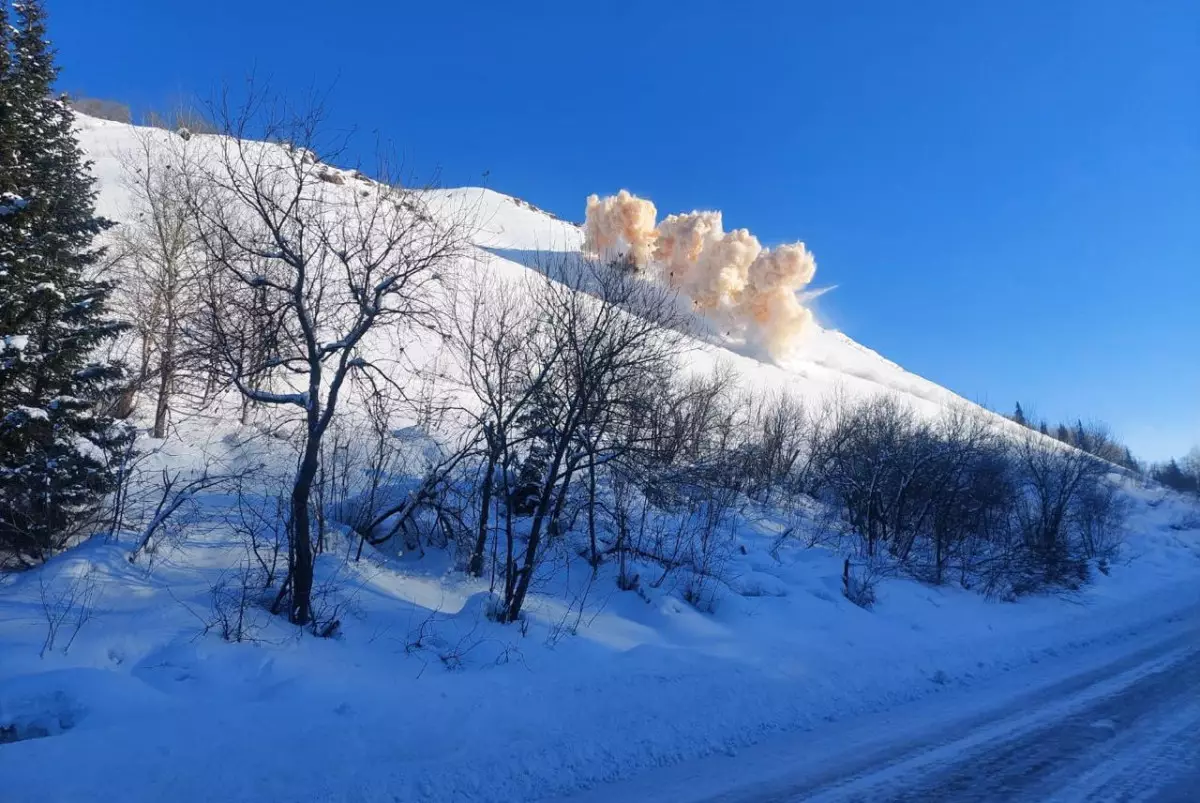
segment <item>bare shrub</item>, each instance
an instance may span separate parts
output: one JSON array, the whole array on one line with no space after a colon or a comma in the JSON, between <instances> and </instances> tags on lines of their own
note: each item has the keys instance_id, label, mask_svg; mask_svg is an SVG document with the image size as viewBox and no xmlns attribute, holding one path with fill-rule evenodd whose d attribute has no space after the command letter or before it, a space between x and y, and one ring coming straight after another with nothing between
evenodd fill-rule
<instances>
[{"instance_id":1,"label":"bare shrub","mask_svg":"<svg viewBox=\"0 0 1200 803\"><path fill-rule=\"evenodd\" d=\"M835 396L827 426L814 430L815 486L832 515L831 530L841 538L850 538L854 553L871 562L886 560L919 578L941 584L953 572L965 587L981 582L986 593L1007 598L1051 587L1077 587L1087 579L1087 561L1094 559L1110 560L1118 547L1125 513L1119 490L1108 479L1109 464L1091 454L1026 429L1017 434L999 430L990 422L967 408L951 408L938 421L928 422L890 396L854 402Z\"/></svg>"},{"instance_id":2,"label":"bare shrub","mask_svg":"<svg viewBox=\"0 0 1200 803\"><path fill-rule=\"evenodd\" d=\"M43 659L47 653L55 650L59 643L60 631L67 629L66 641L62 646L62 653L67 653L81 629L92 618L99 593L93 568L89 565L80 572L59 572L54 579L48 581L45 570L39 574L39 600L48 629L39 654Z\"/></svg>"},{"instance_id":3,"label":"bare shrub","mask_svg":"<svg viewBox=\"0 0 1200 803\"><path fill-rule=\"evenodd\" d=\"M247 490L245 481L237 483L235 504L232 510L226 517L226 521L234 532L240 536L256 566L264 589L273 588L280 572L286 567L287 553L287 520L288 500L286 488L273 493L253 493Z\"/></svg>"},{"instance_id":4,"label":"bare shrub","mask_svg":"<svg viewBox=\"0 0 1200 803\"><path fill-rule=\"evenodd\" d=\"M209 616L205 621L204 633L215 628L223 640L234 643L257 642L264 625L264 599L261 594L264 584L259 571L247 561L239 567L222 573L210 589L210 607Z\"/></svg>"},{"instance_id":5,"label":"bare shrub","mask_svg":"<svg viewBox=\"0 0 1200 803\"><path fill-rule=\"evenodd\" d=\"M882 573L877 561L867 561L854 568L849 558L844 560L842 583L844 596L855 605L869 611L877 603L877 597L876 588Z\"/></svg>"},{"instance_id":6,"label":"bare shrub","mask_svg":"<svg viewBox=\"0 0 1200 803\"><path fill-rule=\"evenodd\" d=\"M161 482L158 488L159 497L149 520L138 537L136 545L128 557L129 563L136 563L142 555L148 555L152 559L158 547L157 537L180 509L192 502L198 494L233 483L250 473L252 469L231 473L211 473L206 465L200 475L184 481L182 471L174 471L164 468L161 473Z\"/></svg>"},{"instance_id":7,"label":"bare shrub","mask_svg":"<svg viewBox=\"0 0 1200 803\"><path fill-rule=\"evenodd\" d=\"M1115 483L1101 480L1087 485L1080 490L1078 498L1071 511L1071 524L1078 534L1079 544L1084 557L1109 562L1119 550L1122 540L1124 526L1131 504Z\"/></svg>"},{"instance_id":8,"label":"bare shrub","mask_svg":"<svg viewBox=\"0 0 1200 803\"><path fill-rule=\"evenodd\" d=\"M874 558L883 545L895 553L903 553L910 548L915 535L925 524L930 510L919 502L926 470L936 453L929 425L892 395L881 395L866 401L853 403L840 398L834 399L834 418L821 446L820 481L826 500L841 512L842 533L856 538L856 553L863 557Z\"/></svg>"},{"instance_id":9,"label":"bare shrub","mask_svg":"<svg viewBox=\"0 0 1200 803\"><path fill-rule=\"evenodd\" d=\"M164 110L151 110L144 115L143 124L152 127L174 132L186 132L189 137L193 134L214 134L221 133L220 121L213 121L205 111L194 103L186 101L181 101Z\"/></svg>"}]
</instances>

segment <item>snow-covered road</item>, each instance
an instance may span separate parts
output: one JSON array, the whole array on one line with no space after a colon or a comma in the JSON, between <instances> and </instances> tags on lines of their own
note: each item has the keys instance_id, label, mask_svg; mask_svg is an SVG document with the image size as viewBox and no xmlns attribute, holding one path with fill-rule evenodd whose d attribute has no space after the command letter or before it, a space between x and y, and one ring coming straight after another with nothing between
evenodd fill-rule
<instances>
[{"instance_id":1,"label":"snow-covered road","mask_svg":"<svg viewBox=\"0 0 1200 803\"><path fill-rule=\"evenodd\" d=\"M754 795L743 800L882 801L1194 801L1200 799L1200 646L1195 630L1187 637L1167 642L1137 656L1137 664L1127 669L1125 660L1078 680L1053 689L1054 696L1025 701L1005 716L953 732L941 744L917 746L912 752L882 758L869 770L847 780L787 792L783 797Z\"/></svg>"},{"instance_id":2,"label":"snow-covered road","mask_svg":"<svg viewBox=\"0 0 1200 803\"><path fill-rule=\"evenodd\" d=\"M1142 801L1177 803L1200 800L1200 609L1190 608L1117 649L1107 648L1057 660L984 689L950 693L880 714L832 724L792 738L594 790L572 799L581 803L631 799L699 803L847 803L851 801L993 802Z\"/></svg>"}]
</instances>

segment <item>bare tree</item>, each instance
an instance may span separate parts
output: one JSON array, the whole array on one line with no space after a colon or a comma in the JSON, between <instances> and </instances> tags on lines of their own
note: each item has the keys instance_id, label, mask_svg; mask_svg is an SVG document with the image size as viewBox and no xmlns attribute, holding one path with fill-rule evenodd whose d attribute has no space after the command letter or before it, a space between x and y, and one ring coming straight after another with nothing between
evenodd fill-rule
<instances>
[{"instance_id":1,"label":"bare tree","mask_svg":"<svg viewBox=\"0 0 1200 803\"><path fill-rule=\"evenodd\" d=\"M744 395L744 406L749 411L748 422L754 431L748 434L755 443L748 466L751 480L754 484L751 493L768 502L774 490L789 484L789 479L797 468L804 468L804 457L809 438L809 422L803 403L785 390L765 396Z\"/></svg>"},{"instance_id":2,"label":"bare tree","mask_svg":"<svg viewBox=\"0 0 1200 803\"><path fill-rule=\"evenodd\" d=\"M1030 561L1029 582L1052 584L1062 582L1083 557L1077 544L1073 543L1072 514L1084 499L1090 498L1099 485L1105 482L1110 466L1085 450L1050 443L1036 432L1022 433L1014 447L1020 492L1015 505L1016 517Z\"/></svg>"},{"instance_id":3,"label":"bare tree","mask_svg":"<svg viewBox=\"0 0 1200 803\"><path fill-rule=\"evenodd\" d=\"M874 558L880 546L885 545L894 553L906 554L913 536L924 524L930 510L922 501L922 486L937 452L928 424L891 395L881 395L857 404L836 396L832 401L834 418L820 446L822 464L820 468L822 489L827 500L842 513L841 525L861 539L861 553L868 558Z\"/></svg>"},{"instance_id":4,"label":"bare tree","mask_svg":"<svg viewBox=\"0 0 1200 803\"><path fill-rule=\"evenodd\" d=\"M648 377L669 377L682 344L680 333L685 324L671 291L597 262L563 262L543 266L547 277L535 298L539 317L546 325L538 346L542 364L557 354L557 364L520 423L530 445L521 466L521 477L507 504L530 517L524 553L518 560L511 592L506 594L502 619L511 622L518 619L538 563L543 536L563 533L563 518L573 481L611 451L621 450L621 433L633 419Z\"/></svg>"},{"instance_id":5,"label":"bare tree","mask_svg":"<svg viewBox=\"0 0 1200 803\"><path fill-rule=\"evenodd\" d=\"M562 355L562 344L551 337L548 347L538 350L537 344L546 339L542 330L547 325L538 315L531 299L537 289L528 282L519 287L505 286L500 281L482 281L464 298L457 299L451 347L464 382L475 402L471 413L482 436L483 462L478 486L481 494L473 547L468 560L468 573L482 577L499 470L503 478L510 471L516 451L526 438L519 430L518 423L545 388ZM512 550L512 527L506 527L509 554Z\"/></svg>"},{"instance_id":6,"label":"bare tree","mask_svg":"<svg viewBox=\"0 0 1200 803\"><path fill-rule=\"evenodd\" d=\"M137 386L141 389L153 384L154 409L153 438L165 438L171 401L180 373L187 365L196 345L188 338L201 310L200 295L204 287L203 260L187 190L191 154L188 143L181 138L139 128L132 148L121 155L126 187L133 204L129 222L118 229L120 284L139 344Z\"/></svg>"},{"instance_id":7,"label":"bare tree","mask_svg":"<svg viewBox=\"0 0 1200 803\"><path fill-rule=\"evenodd\" d=\"M352 188L325 180L330 170L316 155L326 150L319 106L295 112L261 93L255 93L237 109L222 101L215 113L223 137L215 140L215 152L195 173L190 189L201 245L217 272L235 289L259 301L239 309L254 330L271 329L271 354L246 347L244 322L212 316L213 351L225 360L226 376L245 398L259 404L292 408L302 419L300 454L290 499L290 619L299 625L310 622L313 567L309 498L318 473L322 441L333 420L349 376L370 371L379 379L397 386L397 370L363 347L368 334L383 327L399 327L409 331L439 327L439 292L445 274L468 249L463 220L436 219L423 194L391 183L357 181ZM272 390L263 379L277 371L287 386Z\"/></svg>"}]
</instances>

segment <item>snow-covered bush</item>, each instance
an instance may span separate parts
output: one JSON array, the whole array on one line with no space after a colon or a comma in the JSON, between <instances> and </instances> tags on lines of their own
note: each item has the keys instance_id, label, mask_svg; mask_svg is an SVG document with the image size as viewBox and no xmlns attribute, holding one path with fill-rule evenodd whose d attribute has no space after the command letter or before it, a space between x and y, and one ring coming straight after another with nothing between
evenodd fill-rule
<instances>
[{"instance_id":1,"label":"snow-covered bush","mask_svg":"<svg viewBox=\"0 0 1200 803\"><path fill-rule=\"evenodd\" d=\"M843 594L850 602L869 611L877 601L876 587L881 574L880 565L877 561L870 561L860 564L856 569L849 559L845 559L843 573Z\"/></svg>"}]
</instances>

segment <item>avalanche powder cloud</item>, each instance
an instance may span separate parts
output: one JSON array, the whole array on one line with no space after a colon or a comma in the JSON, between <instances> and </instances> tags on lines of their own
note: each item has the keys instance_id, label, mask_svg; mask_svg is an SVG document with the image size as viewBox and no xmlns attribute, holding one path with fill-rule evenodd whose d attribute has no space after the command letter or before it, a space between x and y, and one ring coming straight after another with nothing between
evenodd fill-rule
<instances>
[{"instance_id":1,"label":"avalanche powder cloud","mask_svg":"<svg viewBox=\"0 0 1200 803\"><path fill-rule=\"evenodd\" d=\"M708 316L731 325L765 347L773 357L781 358L793 350L812 322L812 313L800 302L800 294L816 274L815 260L802 242L767 249L746 229L724 232L721 212L703 211L670 215L656 225L657 210L652 202L622 190L617 195L601 198L594 194L587 199L584 251L607 259L625 255L648 278L663 281L690 297L696 308Z\"/></svg>"},{"instance_id":2,"label":"avalanche powder cloud","mask_svg":"<svg viewBox=\"0 0 1200 803\"><path fill-rule=\"evenodd\" d=\"M655 237L655 221L657 214L654 204L648 200L637 198L624 189L615 196L610 196L602 199L593 194L587 200L585 231L585 248L594 253L622 252L641 268L648 264Z\"/></svg>"}]
</instances>

